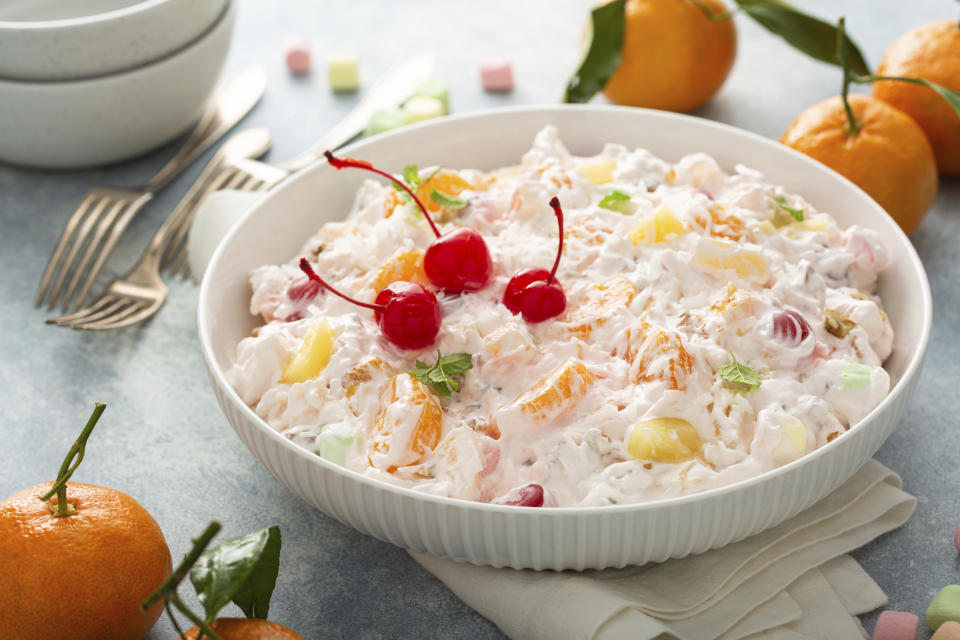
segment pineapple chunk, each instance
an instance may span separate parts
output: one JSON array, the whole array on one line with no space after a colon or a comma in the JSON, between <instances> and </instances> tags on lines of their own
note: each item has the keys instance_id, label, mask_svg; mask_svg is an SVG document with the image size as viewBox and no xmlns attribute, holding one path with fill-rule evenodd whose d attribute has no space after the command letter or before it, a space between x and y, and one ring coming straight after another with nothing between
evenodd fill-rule
<instances>
[{"instance_id":1,"label":"pineapple chunk","mask_svg":"<svg viewBox=\"0 0 960 640\"><path fill-rule=\"evenodd\" d=\"M789 422L781 426L781 441L775 448L773 452L773 459L778 464L785 464L794 460L806 453L807 447L807 431L805 427L798 422Z\"/></svg>"},{"instance_id":2,"label":"pineapple chunk","mask_svg":"<svg viewBox=\"0 0 960 640\"><path fill-rule=\"evenodd\" d=\"M319 375L329 362L335 337L333 330L325 319L319 319L308 330L300 347L285 367L280 382L290 384L310 380Z\"/></svg>"},{"instance_id":3,"label":"pineapple chunk","mask_svg":"<svg viewBox=\"0 0 960 640\"><path fill-rule=\"evenodd\" d=\"M667 206L661 205L655 209L652 215L645 218L630 232L630 238L634 246L645 245L662 242L675 236L679 236L686 232L686 227Z\"/></svg>"},{"instance_id":4,"label":"pineapple chunk","mask_svg":"<svg viewBox=\"0 0 960 640\"><path fill-rule=\"evenodd\" d=\"M694 259L701 264L717 269L733 269L740 277L755 277L764 275L767 270L767 261L760 251L744 247L733 241L711 238L700 238L696 244Z\"/></svg>"},{"instance_id":5,"label":"pineapple chunk","mask_svg":"<svg viewBox=\"0 0 960 640\"><path fill-rule=\"evenodd\" d=\"M604 159L578 165L575 170L582 176L594 184L598 186L609 183L613 180L613 174L616 168L616 163L612 160Z\"/></svg>"},{"instance_id":6,"label":"pineapple chunk","mask_svg":"<svg viewBox=\"0 0 960 640\"><path fill-rule=\"evenodd\" d=\"M678 463L698 457L702 449L702 441L696 430L688 421L678 418L653 418L641 422L634 426L627 445L628 452L636 459L659 462Z\"/></svg>"}]
</instances>

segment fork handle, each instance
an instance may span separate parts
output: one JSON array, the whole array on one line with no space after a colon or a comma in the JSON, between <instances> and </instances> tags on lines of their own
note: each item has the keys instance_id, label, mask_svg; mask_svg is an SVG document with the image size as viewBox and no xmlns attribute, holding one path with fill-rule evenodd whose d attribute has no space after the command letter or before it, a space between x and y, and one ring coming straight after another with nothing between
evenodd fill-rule
<instances>
[{"instance_id":1,"label":"fork handle","mask_svg":"<svg viewBox=\"0 0 960 640\"><path fill-rule=\"evenodd\" d=\"M162 188L180 173L217 140L240 121L260 99L266 87L266 74L264 68L258 65L243 72L220 89L209 102L203 114L188 138L173 158L165 165L142 187L143 191L152 193Z\"/></svg>"},{"instance_id":2,"label":"fork handle","mask_svg":"<svg viewBox=\"0 0 960 640\"><path fill-rule=\"evenodd\" d=\"M243 130L231 136L205 167L200 175L154 235L145 253L144 260L149 255L159 258L173 234L184 225L190 225L200 202L206 195L213 180L217 178L225 162L240 158L256 158L267 151L271 143L269 132L263 127Z\"/></svg>"}]
</instances>

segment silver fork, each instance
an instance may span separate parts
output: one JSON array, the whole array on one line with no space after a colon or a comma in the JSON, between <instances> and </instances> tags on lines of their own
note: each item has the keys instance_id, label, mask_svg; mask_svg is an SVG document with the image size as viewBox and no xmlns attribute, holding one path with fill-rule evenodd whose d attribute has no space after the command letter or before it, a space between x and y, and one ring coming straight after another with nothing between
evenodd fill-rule
<instances>
[{"instance_id":1,"label":"silver fork","mask_svg":"<svg viewBox=\"0 0 960 640\"><path fill-rule=\"evenodd\" d=\"M60 301L62 310L67 311L72 303L81 304L86 298L97 277L129 223L156 192L165 186L205 150L244 117L261 97L266 85L265 69L258 66L245 71L218 90L187 140L175 156L148 182L136 189L96 188L90 190L69 219L47 264L35 297L35 306L41 306L45 300L49 311Z\"/></svg>"},{"instance_id":2,"label":"silver fork","mask_svg":"<svg viewBox=\"0 0 960 640\"><path fill-rule=\"evenodd\" d=\"M209 192L216 189L225 174L220 170L225 163L261 156L270 146L269 132L261 127L242 131L230 137L210 161L196 181L157 231L144 253L134 267L124 275L110 283L102 295L90 305L71 314L45 320L50 324L86 330L105 330L121 328L144 320L155 314L166 300L169 290L160 277L160 261L166 247L182 230L189 228L199 205Z\"/></svg>"},{"instance_id":3,"label":"silver fork","mask_svg":"<svg viewBox=\"0 0 960 640\"><path fill-rule=\"evenodd\" d=\"M246 160L225 163L222 171L230 174L228 185L246 178L244 191L265 191L273 187L284 178L322 158L324 151L341 146L363 131L375 111L386 108L397 107L412 95L419 84L431 77L435 66L435 58L431 53L417 55L394 66L380 77L351 112L324 136L308 149L287 161L274 166L262 162ZM178 242L173 243L162 259L161 267L175 274L185 262L187 255L186 243L182 241L188 231L184 229ZM189 270L185 265L180 273L185 279Z\"/></svg>"}]
</instances>

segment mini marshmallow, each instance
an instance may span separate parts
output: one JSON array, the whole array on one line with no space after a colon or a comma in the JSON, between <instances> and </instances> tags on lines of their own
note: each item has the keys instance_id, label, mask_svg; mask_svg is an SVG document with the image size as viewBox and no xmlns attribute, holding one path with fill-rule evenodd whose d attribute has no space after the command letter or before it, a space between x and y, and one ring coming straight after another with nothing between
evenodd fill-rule
<instances>
[{"instance_id":1,"label":"mini marshmallow","mask_svg":"<svg viewBox=\"0 0 960 640\"><path fill-rule=\"evenodd\" d=\"M948 621L960 622L960 585L947 585L940 590L931 602L926 612L926 623L931 630L936 630Z\"/></svg>"},{"instance_id":2,"label":"mini marshmallow","mask_svg":"<svg viewBox=\"0 0 960 640\"><path fill-rule=\"evenodd\" d=\"M406 116L403 110L398 108L391 109L382 109L374 112L364 132L365 136L370 136L403 126L406 122Z\"/></svg>"},{"instance_id":3,"label":"mini marshmallow","mask_svg":"<svg viewBox=\"0 0 960 640\"><path fill-rule=\"evenodd\" d=\"M296 75L303 75L309 72L311 65L311 53L309 41L303 37L291 37L286 40L284 44L284 53L286 65L291 74Z\"/></svg>"},{"instance_id":4,"label":"mini marshmallow","mask_svg":"<svg viewBox=\"0 0 960 640\"><path fill-rule=\"evenodd\" d=\"M915 640L920 622L919 617L911 613L895 611L883 611L878 618L874 629L873 640Z\"/></svg>"},{"instance_id":5,"label":"mini marshmallow","mask_svg":"<svg viewBox=\"0 0 960 640\"><path fill-rule=\"evenodd\" d=\"M443 116L444 112L443 105L438 99L420 96L415 96L406 102L403 108L405 116L406 123L410 124Z\"/></svg>"},{"instance_id":6,"label":"mini marshmallow","mask_svg":"<svg viewBox=\"0 0 960 640\"><path fill-rule=\"evenodd\" d=\"M505 59L491 59L481 62L480 68L481 80L484 90L491 92L507 92L512 91L514 84L511 63Z\"/></svg>"},{"instance_id":7,"label":"mini marshmallow","mask_svg":"<svg viewBox=\"0 0 960 640\"><path fill-rule=\"evenodd\" d=\"M931 640L960 640L960 623L952 621L948 621L941 625L931 638Z\"/></svg>"},{"instance_id":8,"label":"mini marshmallow","mask_svg":"<svg viewBox=\"0 0 960 640\"><path fill-rule=\"evenodd\" d=\"M336 92L343 92L354 91L359 88L359 80L358 61L355 55L349 54L339 54L328 56L326 61L327 65L328 78L331 89Z\"/></svg>"},{"instance_id":9,"label":"mini marshmallow","mask_svg":"<svg viewBox=\"0 0 960 640\"><path fill-rule=\"evenodd\" d=\"M432 78L425 81L418 86L414 93L415 96L427 97L439 100L443 106L444 114L449 113L449 96L448 87L446 83L438 78Z\"/></svg>"}]
</instances>

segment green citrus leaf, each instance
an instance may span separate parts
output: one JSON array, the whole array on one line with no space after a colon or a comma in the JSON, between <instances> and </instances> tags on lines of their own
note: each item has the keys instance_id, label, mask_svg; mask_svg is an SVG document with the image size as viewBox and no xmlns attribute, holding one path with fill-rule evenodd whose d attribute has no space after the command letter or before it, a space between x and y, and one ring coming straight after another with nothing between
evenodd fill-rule
<instances>
[{"instance_id":1,"label":"green citrus leaf","mask_svg":"<svg viewBox=\"0 0 960 640\"><path fill-rule=\"evenodd\" d=\"M868 75L854 78L854 82L861 83L872 82L877 80L905 82L925 86L935 91L945 99L948 104L952 107L956 114L960 117L960 94L948 88L921 78L911 77L889 76L880 76Z\"/></svg>"},{"instance_id":2,"label":"green citrus leaf","mask_svg":"<svg viewBox=\"0 0 960 640\"><path fill-rule=\"evenodd\" d=\"M804 53L820 61L840 66L840 61L837 43L837 27L800 11L783 0L734 0L740 9L769 31L783 38L787 43ZM866 60L858 47L849 37L845 35L851 71L858 74L866 74L870 73Z\"/></svg>"},{"instance_id":3,"label":"green citrus leaf","mask_svg":"<svg viewBox=\"0 0 960 640\"><path fill-rule=\"evenodd\" d=\"M625 26L625 12L626 0L614 0L592 10L585 52L578 68L569 80L562 99L564 103L586 103L602 89L620 66Z\"/></svg>"},{"instance_id":4,"label":"green citrus leaf","mask_svg":"<svg viewBox=\"0 0 960 640\"><path fill-rule=\"evenodd\" d=\"M237 604L248 618L266 618L279 569L281 538L279 528L275 525L246 535L226 540L221 544L204 552L190 571L190 579L208 618L212 618L231 601Z\"/></svg>"}]
</instances>

